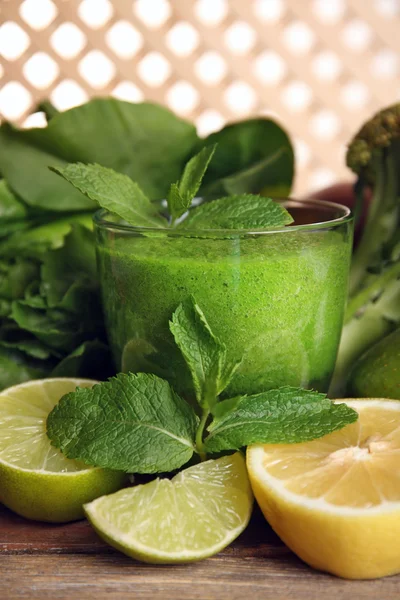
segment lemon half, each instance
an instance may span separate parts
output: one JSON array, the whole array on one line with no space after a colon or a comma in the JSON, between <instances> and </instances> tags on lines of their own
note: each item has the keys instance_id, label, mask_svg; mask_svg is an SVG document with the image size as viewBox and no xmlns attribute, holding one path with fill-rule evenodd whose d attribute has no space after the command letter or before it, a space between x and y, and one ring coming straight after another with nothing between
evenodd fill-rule
<instances>
[{"instance_id":1,"label":"lemon half","mask_svg":"<svg viewBox=\"0 0 400 600\"><path fill-rule=\"evenodd\" d=\"M289 548L312 567L346 578L375 578L400 572L400 402L386 399L343 400L359 413L359 421L312 442L289 445L255 445L247 449L247 465L250 479L256 499L269 523Z\"/></svg>"}]
</instances>

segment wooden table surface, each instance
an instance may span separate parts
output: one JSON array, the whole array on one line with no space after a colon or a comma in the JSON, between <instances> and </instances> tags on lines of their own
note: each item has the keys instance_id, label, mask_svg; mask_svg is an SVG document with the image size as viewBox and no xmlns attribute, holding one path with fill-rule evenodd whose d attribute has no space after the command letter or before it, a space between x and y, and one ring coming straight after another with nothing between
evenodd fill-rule
<instances>
[{"instance_id":1,"label":"wooden table surface","mask_svg":"<svg viewBox=\"0 0 400 600\"><path fill-rule=\"evenodd\" d=\"M0 600L120 600L128 598L152 600L209 600L264 600L270 598L274 600L400 600L400 576L370 581L346 581L310 569L292 554L273 533L257 510L249 527L237 541L217 556L197 563L175 566L156 566L138 563L112 549L100 540L86 521L63 525L55 525L30 522L0 507Z\"/></svg>"}]
</instances>

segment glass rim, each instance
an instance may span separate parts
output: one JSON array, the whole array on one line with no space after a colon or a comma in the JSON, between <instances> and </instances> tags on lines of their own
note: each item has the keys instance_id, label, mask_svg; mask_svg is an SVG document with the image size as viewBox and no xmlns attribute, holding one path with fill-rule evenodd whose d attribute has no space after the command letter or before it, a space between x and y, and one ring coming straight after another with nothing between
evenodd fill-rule
<instances>
[{"instance_id":1,"label":"glass rim","mask_svg":"<svg viewBox=\"0 0 400 600\"><path fill-rule=\"evenodd\" d=\"M112 213L106 209L100 209L95 212L93 216L93 221L96 227L108 230L114 230L127 233L136 234L160 234L178 237L219 237L232 236L255 235L269 235L273 234L326 229L333 228L352 221L353 217L351 209L342 204L316 198L300 200L292 198L274 199L285 204L286 207L311 208L321 207L342 213L340 216L325 221L280 227L274 227L259 229L254 228L248 229L175 229L168 227L150 227L129 225L106 219L107 216L112 216Z\"/></svg>"}]
</instances>

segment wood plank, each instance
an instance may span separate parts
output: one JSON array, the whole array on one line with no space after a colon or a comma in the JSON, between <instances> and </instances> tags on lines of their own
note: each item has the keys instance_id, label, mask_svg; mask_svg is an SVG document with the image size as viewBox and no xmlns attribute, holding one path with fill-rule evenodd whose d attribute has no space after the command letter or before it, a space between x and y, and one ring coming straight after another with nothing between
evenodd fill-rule
<instances>
[{"instance_id":1,"label":"wood plank","mask_svg":"<svg viewBox=\"0 0 400 600\"><path fill-rule=\"evenodd\" d=\"M345 581L310 569L289 551L267 525L257 509L249 527L235 543L215 557L194 564L174 566L147 565L131 560L108 546L99 539L86 521L63 525L56 525L30 522L0 507L0 599L5 600L110 600L124 600L131 595L138 600L214 600L243 600L249 594L252 600L272 599L277 600L359 600L399 600L400 576L372 581Z\"/></svg>"},{"instance_id":2,"label":"wood plank","mask_svg":"<svg viewBox=\"0 0 400 600\"><path fill-rule=\"evenodd\" d=\"M20 600L25 597L31 600L125 600L129 597L142 600L243 600L249 597L253 600L344 600L399 600L399 581L398 577L372 581L345 581L309 570L298 561L288 555L268 560L261 558L244 559L238 556L215 557L201 562L182 566L157 566L140 564L120 555L92 555L67 554L58 556L49 555L2 556L0 560L0 597L5 600Z\"/></svg>"}]
</instances>

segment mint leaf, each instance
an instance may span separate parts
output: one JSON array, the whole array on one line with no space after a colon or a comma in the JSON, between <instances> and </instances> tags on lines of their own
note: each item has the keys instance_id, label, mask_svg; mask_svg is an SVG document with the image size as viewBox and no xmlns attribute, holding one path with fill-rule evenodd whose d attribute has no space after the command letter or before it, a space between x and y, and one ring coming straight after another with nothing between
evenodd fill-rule
<instances>
[{"instance_id":1,"label":"mint leaf","mask_svg":"<svg viewBox=\"0 0 400 600\"><path fill-rule=\"evenodd\" d=\"M231 410L223 411L221 417L217 416L208 428L209 434L204 441L206 452L212 453L236 449L256 443L298 443L316 439L356 421L358 417L357 412L344 404L333 404L325 395L311 391L288 387L284 387L251 396L243 396Z\"/></svg>"},{"instance_id":2,"label":"mint leaf","mask_svg":"<svg viewBox=\"0 0 400 600\"><path fill-rule=\"evenodd\" d=\"M173 221L183 215L189 208L193 199L196 195L200 187L202 180L216 148L216 144L203 148L200 152L192 157L185 166L183 173L178 183L172 184L167 198L169 211Z\"/></svg>"},{"instance_id":3,"label":"mint leaf","mask_svg":"<svg viewBox=\"0 0 400 600\"><path fill-rule=\"evenodd\" d=\"M49 167L55 172L59 174L90 199L96 201L100 206L117 215L133 226L154 227L161 227L167 224L138 185L127 176L105 167L95 164L86 165L81 163L74 163L63 168L57 167Z\"/></svg>"},{"instance_id":4,"label":"mint leaf","mask_svg":"<svg viewBox=\"0 0 400 600\"><path fill-rule=\"evenodd\" d=\"M227 361L225 345L213 334L204 314L195 301L191 300L180 305L173 314L170 328L176 343L180 349L191 372L197 400L201 407L211 409L217 401L217 397L227 386L239 364Z\"/></svg>"},{"instance_id":5,"label":"mint leaf","mask_svg":"<svg viewBox=\"0 0 400 600\"><path fill-rule=\"evenodd\" d=\"M107 382L95 385L92 389L78 388L75 392L65 395L47 418L47 433L53 445L59 448L67 457L81 460L87 464L129 472L150 473L167 472L181 467L191 458L194 451L194 442L198 419L190 406L174 392L167 382L153 375L140 373L136 374L118 374Z\"/></svg>"},{"instance_id":6,"label":"mint leaf","mask_svg":"<svg viewBox=\"0 0 400 600\"><path fill-rule=\"evenodd\" d=\"M205 229L259 229L284 226L293 222L293 219L286 209L280 204L273 201L272 199L257 195L247 194L240 195L228 196L201 205L193 209L187 217L179 226L182 228Z\"/></svg>"}]
</instances>

